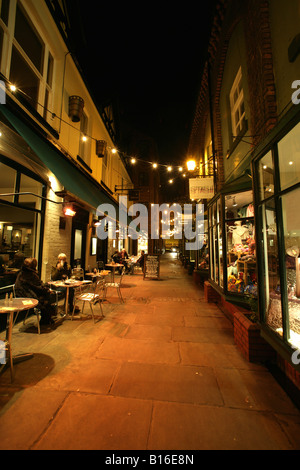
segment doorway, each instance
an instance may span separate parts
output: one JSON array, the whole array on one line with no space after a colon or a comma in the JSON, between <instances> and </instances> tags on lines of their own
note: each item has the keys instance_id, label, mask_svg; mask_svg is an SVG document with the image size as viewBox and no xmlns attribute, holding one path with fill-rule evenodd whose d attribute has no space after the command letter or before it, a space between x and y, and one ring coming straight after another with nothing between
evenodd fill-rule
<instances>
[{"instance_id":1,"label":"doorway","mask_svg":"<svg viewBox=\"0 0 300 470\"><path fill-rule=\"evenodd\" d=\"M85 269L86 251L86 237L88 222L89 213L82 209L76 208L76 214L73 219L72 224L71 252L70 261L72 267L80 267Z\"/></svg>"}]
</instances>

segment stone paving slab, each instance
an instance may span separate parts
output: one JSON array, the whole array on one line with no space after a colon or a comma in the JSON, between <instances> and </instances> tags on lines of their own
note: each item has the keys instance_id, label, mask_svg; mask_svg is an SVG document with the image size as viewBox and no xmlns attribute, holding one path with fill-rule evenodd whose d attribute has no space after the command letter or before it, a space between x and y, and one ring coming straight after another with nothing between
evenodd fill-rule
<instances>
[{"instance_id":1,"label":"stone paving slab","mask_svg":"<svg viewBox=\"0 0 300 470\"><path fill-rule=\"evenodd\" d=\"M152 412L152 405L151 401L129 399L125 398L101 396L92 394L70 394L47 429L32 448L36 450L105 450L117 449L122 450L141 450L146 449ZM69 430L66 434L66 424Z\"/></svg>"},{"instance_id":2,"label":"stone paving slab","mask_svg":"<svg viewBox=\"0 0 300 470\"><path fill-rule=\"evenodd\" d=\"M156 364L123 363L115 379L111 392L112 395L158 400L163 400L171 402L191 403L200 404L212 404L222 406L224 403L213 369L207 367L175 366Z\"/></svg>"},{"instance_id":3,"label":"stone paving slab","mask_svg":"<svg viewBox=\"0 0 300 470\"><path fill-rule=\"evenodd\" d=\"M216 305L204 303L203 290L199 289L178 261L163 257L161 263L162 282L144 281L141 274L125 277L124 305L113 295L103 305L105 316L96 324L87 316L78 316L72 321L66 320L54 329L42 329L42 335L37 335L34 319L25 326L16 324L13 334L13 353L33 352L33 359L15 366L16 381L11 385L9 369L0 375L0 449L54 449L151 450L275 449L300 450L300 412L263 365L246 362L234 343L232 325Z\"/></svg>"},{"instance_id":4,"label":"stone paving slab","mask_svg":"<svg viewBox=\"0 0 300 470\"><path fill-rule=\"evenodd\" d=\"M240 409L235 409L224 407L200 406L178 403L163 403L155 402L153 411L152 424L148 445L149 449L166 450L254 450L292 450L295 445L300 446L300 437L296 435L296 441L292 444L282 428L280 421L268 413L257 412Z\"/></svg>"}]
</instances>

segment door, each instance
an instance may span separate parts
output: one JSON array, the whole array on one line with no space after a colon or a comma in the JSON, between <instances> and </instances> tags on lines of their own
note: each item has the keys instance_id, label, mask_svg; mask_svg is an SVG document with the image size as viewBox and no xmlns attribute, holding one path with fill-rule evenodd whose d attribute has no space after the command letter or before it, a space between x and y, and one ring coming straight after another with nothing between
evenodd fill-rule
<instances>
[{"instance_id":1,"label":"door","mask_svg":"<svg viewBox=\"0 0 300 470\"><path fill-rule=\"evenodd\" d=\"M85 269L86 251L86 236L88 224L88 212L83 210L78 210L76 207L76 216L73 218L72 225L71 254L70 262L72 267L80 267Z\"/></svg>"}]
</instances>

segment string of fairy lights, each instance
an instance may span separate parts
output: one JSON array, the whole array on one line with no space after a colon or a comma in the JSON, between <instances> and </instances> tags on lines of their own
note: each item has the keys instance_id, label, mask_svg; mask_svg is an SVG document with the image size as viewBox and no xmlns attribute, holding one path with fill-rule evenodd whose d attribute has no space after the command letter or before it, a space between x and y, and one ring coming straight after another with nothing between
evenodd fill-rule
<instances>
[{"instance_id":1,"label":"string of fairy lights","mask_svg":"<svg viewBox=\"0 0 300 470\"><path fill-rule=\"evenodd\" d=\"M120 154L129 164L133 166L139 163L148 164L154 170L158 170L162 169L166 171L166 175L171 175L167 182L172 185L178 177L187 178L191 173L195 174L196 170L202 169L204 174L208 173L206 168L209 168L210 162L199 163L199 167L193 159L189 159L186 163L186 168L182 165L173 165L162 163L155 161L148 161L143 158L140 158L136 156L131 156L125 153L121 150L107 145L107 150L111 151L112 154ZM81 140L83 143L92 140L96 142L99 140L92 136L82 132L82 131L54 113L28 95L18 87L6 79L6 82L12 94L18 92L24 95L27 100L35 101L35 104L39 106L52 116L53 119L56 118L65 124L71 127L81 134Z\"/></svg>"}]
</instances>

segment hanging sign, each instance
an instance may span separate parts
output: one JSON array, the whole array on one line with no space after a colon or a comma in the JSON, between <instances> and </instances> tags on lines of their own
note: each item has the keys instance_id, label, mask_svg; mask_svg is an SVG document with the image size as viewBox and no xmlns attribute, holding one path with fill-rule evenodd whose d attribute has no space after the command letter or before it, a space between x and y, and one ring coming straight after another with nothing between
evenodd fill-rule
<instances>
[{"instance_id":1,"label":"hanging sign","mask_svg":"<svg viewBox=\"0 0 300 470\"><path fill-rule=\"evenodd\" d=\"M213 177L210 177L206 178L193 178L189 179L190 199L196 200L201 199L211 199L214 195L214 181Z\"/></svg>"}]
</instances>

